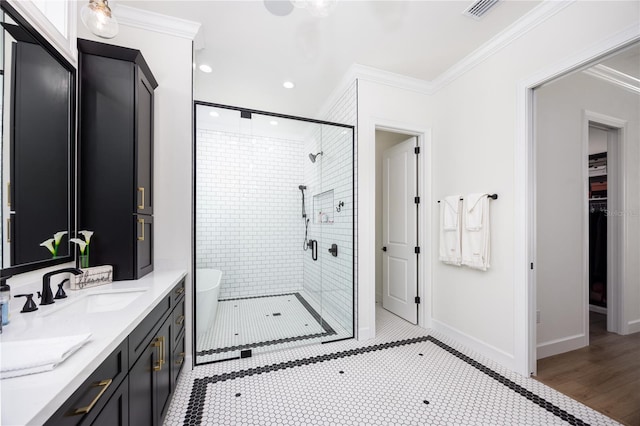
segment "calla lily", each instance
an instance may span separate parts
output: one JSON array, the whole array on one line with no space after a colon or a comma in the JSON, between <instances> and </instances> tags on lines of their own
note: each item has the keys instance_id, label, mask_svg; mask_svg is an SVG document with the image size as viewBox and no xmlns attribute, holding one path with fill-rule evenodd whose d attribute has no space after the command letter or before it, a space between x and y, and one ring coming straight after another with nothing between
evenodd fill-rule
<instances>
[{"instance_id":1,"label":"calla lily","mask_svg":"<svg viewBox=\"0 0 640 426\"><path fill-rule=\"evenodd\" d=\"M53 255L55 255L54 241L56 241L52 238L49 239L41 243L40 246L46 247L51 253Z\"/></svg>"},{"instance_id":2,"label":"calla lily","mask_svg":"<svg viewBox=\"0 0 640 426\"><path fill-rule=\"evenodd\" d=\"M78 232L78 233L83 235L84 238L87 245L91 243L90 242L91 238L94 233L93 231L83 230L81 231Z\"/></svg>"},{"instance_id":3,"label":"calla lily","mask_svg":"<svg viewBox=\"0 0 640 426\"><path fill-rule=\"evenodd\" d=\"M84 241L80 239L76 238L73 238L69 240L69 241L74 243L78 245L80 249L80 253L84 255L85 249L87 247L87 243Z\"/></svg>"},{"instance_id":4,"label":"calla lily","mask_svg":"<svg viewBox=\"0 0 640 426\"><path fill-rule=\"evenodd\" d=\"M61 231L54 234L55 245L57 246L59 245L62 238L66 233L67 235L67 231Z\"/></svg>"}]
</instances>

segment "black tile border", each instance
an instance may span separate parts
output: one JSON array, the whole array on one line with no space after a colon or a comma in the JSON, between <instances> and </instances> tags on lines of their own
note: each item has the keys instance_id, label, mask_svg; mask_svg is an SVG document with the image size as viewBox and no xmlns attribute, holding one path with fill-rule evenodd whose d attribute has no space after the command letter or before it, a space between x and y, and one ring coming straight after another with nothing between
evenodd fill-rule
<instances>
[{"instance_id":1,"label":"black tile border","mask_svg":"<svg viewBox=\"0 0 640 426\"><path fill-rule=\"evenodd\" d=\"M380 344L343 351L275 364L207 377L194 380L184 422L184 425L201 425L208 385L265 373L273 372L295 367L299 367L337 359L349 357L386 349L390 349L412 344L424 342L430 342L470 365L485 374L559 418L572 425L589 426L589 424L523 387L511 380L432 336L424 336Z\"/></svg>"},{"instance_id":2,"label":"black tile border","mask_svg":"<svg viewBox=\"0 0 640 426\"><path fill-rule=\"evenodd\" d=\"M286 294L255 296L239 298L222 299L218 302L226 302L242 300L274 297L295 296L299 302L319 324L323 328L324 332L284 338L233 346L229 347L210 349L196 352L196 357L236 351L275 345L303 340L325 337L337 334L335 331L307 301L298 293L288 293Z\"/></svg>"}]
</instances>

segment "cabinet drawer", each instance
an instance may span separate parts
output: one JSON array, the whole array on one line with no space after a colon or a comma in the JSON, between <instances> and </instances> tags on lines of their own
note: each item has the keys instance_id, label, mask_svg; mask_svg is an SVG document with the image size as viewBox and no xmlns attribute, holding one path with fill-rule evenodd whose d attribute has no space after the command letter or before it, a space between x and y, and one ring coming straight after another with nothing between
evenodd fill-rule
<instances>
[{"instance_id":1,"label":"cabinet drawer","mask_svg":"<svg viewBox=\"0 0 640 426\"><path fill-rule=\"evenodd\" d=\"M145 350L153 338L155 333L164 321L169 315L171 308L171 296L167 295L162 300L142 322L129 336L129 368L134 364L139 357Z\"/></svg>"},{"instance_id":2,"label":"cabinet drawer","mask_svg":"<svg viewBox=\"0 0 640 426\"><path fill-rule=\"evenodd\" d=\"M172 306L177 306L182 297L183 299L186 291L185 284L185 278L184 278L172 289L171 293L172 303L171 301Z\"/></svg>"},{"instance_id":3,"label":"cabinet drawer","mask_svg":"<svg viewBox=\"0 0 640 426\"><path fill-rule=\"evenodd\" d=\"M97 417L91 425L92 426L129 426L129 384L128 377L125 378Z\"/></svg>"},{"instance_id":4,"label":"cabinet drawer","mask_svg":"<svg viewBox=\"0 0 640 426\"><path fill-rule=\"evenodd\" d=\"M179 337L184 330L185 326L185 302L183 297L178 303L178 305L174 308L172 316L173 326L172 331L173 345L177 342Z\"/></svg>"},{"instance_id":5,"label":"cabinet drawer","mask_svg":"<svg viewBox=\"0 0 640 426\"><path fill-rule=\"evenodd\" d=\"M184 329L183 332L178 334L178 338L176 342L173 347L173 351L171 359L171 385L172 389L175 389L177 378L184 364L185 358L185 340Z\"/></svg>"},{"instance_id":6,"label":"cabinet drawer","mask_svg":"<svg viewBox=\"0 0 640 426\"><path fill-rule=\"evenodd\" d=\"M128 372L128 359L127 340L125 340L90 376L58 410L45 424L53 426L80 425L88 425L92 423L114 394Z\"/></svg>"}]
</instances>

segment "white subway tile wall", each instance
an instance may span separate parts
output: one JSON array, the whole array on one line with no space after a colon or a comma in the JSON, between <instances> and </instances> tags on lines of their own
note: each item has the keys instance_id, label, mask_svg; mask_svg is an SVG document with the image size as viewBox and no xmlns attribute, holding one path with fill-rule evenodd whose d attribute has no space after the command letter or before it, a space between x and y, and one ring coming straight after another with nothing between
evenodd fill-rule
<instances>
[{"instance_id":1,"label":"white subway tile wall","mask_svg":"<svg viewBox=\"0 0 640 426\"><path fill-rule=\"evenodd\" d=\"M302 263L304 228L301 213L301 195L297 185L303 184L303 145L301 141L235 134L226 132L197 129L196 149L196 268L214 268L224 271L219 299L297 292L302 289Z\"/></svg>"},{"instance_id":2,"label":"white subway tile wall","mask_svg":"<svg viewBox=\"0 0 640 426\"><path fill-rule=\"evenodd\" d=\"M315 199L324 206L332 190L333 205L330 216L334 222L322 222L312 217L309 226L309 239L316 239L318 243L318 261L313 261L309 251L304 254L304 288L310 297L346 329L351 331L355 312L354 303L354 272L355 240L352 236L355 232L354 216L356 196L354 190L355 166L354 168L355 150L354 136L352 130L341 127L323 125L317 127L312 137L305 140L305 151L311 153L323 152L322 156L318 157L315 163L308 161L304 163L304 181L307 186L310 199ZM325 118L326 120L355 126L357 119L356 100L357 86L355 81L331 109ZM336 258L328 251L332 244L338 245L338 255ZM345 204L339 207L340 201Z\"/></svg>"}]
</instances>

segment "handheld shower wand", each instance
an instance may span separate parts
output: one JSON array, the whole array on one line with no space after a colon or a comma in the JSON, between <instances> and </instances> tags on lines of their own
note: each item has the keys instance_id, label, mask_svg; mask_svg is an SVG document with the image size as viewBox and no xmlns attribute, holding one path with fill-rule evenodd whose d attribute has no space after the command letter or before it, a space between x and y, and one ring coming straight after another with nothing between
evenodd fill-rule
<instances>
[{"instance_id":1,"label":"handheld shower wand","mask_svg":"<svg viewBox=\"0 0 640 426\"><path fill-rule=\"evenodd\" d=\"M305 218L306 218L305 202L305 198L304 191L308 188L304 185L299 185L299 190L301 190L302 196L302 217Z\"/></svg>"}]
</instances>

